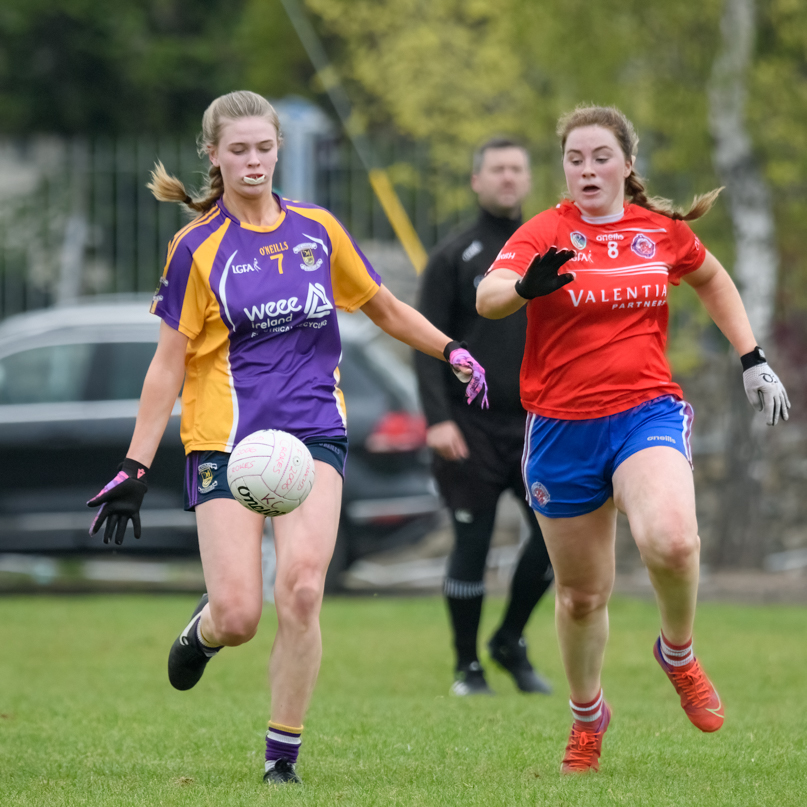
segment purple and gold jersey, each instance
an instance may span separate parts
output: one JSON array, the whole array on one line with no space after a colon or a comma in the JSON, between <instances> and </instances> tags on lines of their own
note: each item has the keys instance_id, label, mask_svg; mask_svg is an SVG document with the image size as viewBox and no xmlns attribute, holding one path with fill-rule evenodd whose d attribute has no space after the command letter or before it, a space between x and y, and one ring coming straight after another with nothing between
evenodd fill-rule
<instances>
[{"instance_id":1,"label":"purple and gold jersey","mask_svg":"<svg viewBox=\"0 0 807 807\"><path fill-rule=\"evenodd\" d=\"M282 209L278 223L268 228L239 223L220 202L179 232L169 245L166 266L150 310L190 339L186 359L186 375L182 398L182 439L187 453L198 450L230 451L244 436L261 429L281 429L302 438L346 435L344 401L338 386L341 345L335 308L354 312L374 296L382 282L341 224L328 211L316 206L277 198Z\"/></svg>"}]
</instances>

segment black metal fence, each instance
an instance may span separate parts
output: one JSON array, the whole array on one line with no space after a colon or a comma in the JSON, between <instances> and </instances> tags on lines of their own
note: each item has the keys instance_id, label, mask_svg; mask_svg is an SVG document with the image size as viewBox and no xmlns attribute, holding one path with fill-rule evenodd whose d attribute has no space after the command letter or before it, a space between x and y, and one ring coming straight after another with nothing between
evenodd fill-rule
<instances>
[{"instance_id":1,"label":"black metal fence","mask_svg":"<svg viewBox=\"0 0 807 807\"><path fill-rule=\"evenodd\" d=\"M72 140L35 136L26 141L0 141L0 174L4 179L0 210L0 318L83 295L154 290L162 268L169 239L187 220L179 205L157 203L145 185L156 159L193 188L202 183L207 167L190 142L163 138ZM350 144L322 137L316 145L316 198L311 200L328 208L343 222L358 241L392 242L395 236L370 187L367 175ZM425 147L409 143L383 142L376 147L384 165L390 165L393 181L424 245L429 248L469 213L472 203L471 193L435 194L436 182ZM440 188L467 187L467 177L440 177ZM282 153L276 185L283 187Z\"/></svg>"}]
</instances>

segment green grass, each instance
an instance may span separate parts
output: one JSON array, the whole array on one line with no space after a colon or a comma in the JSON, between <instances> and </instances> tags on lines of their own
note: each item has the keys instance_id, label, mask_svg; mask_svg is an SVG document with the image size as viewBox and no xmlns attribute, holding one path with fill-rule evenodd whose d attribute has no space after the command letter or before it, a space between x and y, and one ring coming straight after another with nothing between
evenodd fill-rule
<instances>
[{"instance_id":1,"label":"green grass","mask_svg":"<svg viewBox=\"0 0 807 807\"><path fill-rule=\"evenodd\" d=\"M557 772L571 722L549 603L542 603L528 630L533 656L558 689L552 697L520 695L500 672L489 671L496 698L463 700L447 697L451 665L444 608L440 599L336 599L327 601L323 613L325 652L317 693L307 719L300 768L305 787L280 790L261 785L263 738L268 710L266 664L274 627L274 611L268 607L258 636L248 646L222 652L193 691L179 694L169 687L165 671L167 650L196 600L185 596L0 598L0 805L20 805L284 805L786 805L804 804L807 764L803 687L807 656L803 607L747 607L705 604L699 610L697 645L702 662L719 686L728 716L722 731L705 736L687 722L673 690L650 655L658 620L651 603L621 599L611 605L612 632L605 672L605 693L614 711L599 775L562 779ZM486 638L503 604L495 600L486 607Z\"/></svg>"}]
</instances>

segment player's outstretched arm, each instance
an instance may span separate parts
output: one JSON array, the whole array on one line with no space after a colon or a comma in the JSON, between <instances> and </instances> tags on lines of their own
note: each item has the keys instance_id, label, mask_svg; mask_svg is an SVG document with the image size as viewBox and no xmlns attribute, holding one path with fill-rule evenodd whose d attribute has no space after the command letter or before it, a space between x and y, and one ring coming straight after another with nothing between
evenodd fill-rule
<instances>
[{"instance_id":1,"label":"player's outstretched arm","mask_svg":"<svg viewBox=\"0 0 807 807\"><path fill-rule=\"evenodd\" d=\"M507 269L497 269L488 273L482 280L477 288L476 305L478 314L489 319L500 319L514 313L525 305L528 301L516 292L515 285L520 279L520 275L515 271Z\"/></svg>"},{"instance_id":2,"label":"player's outstretched arm","mask_svg":"<svg viewBox=\"0 0 807 807\"><path fill-rule=\"evenodd\" d=\"M105 524L104 543L114 540L117 545L122 544L128 521L132 522L135 538L140 538L141 528L139 511L147 489L146 473L153 459L184 379L184 361L188 338L162 322L159 342L145 379L133 438L126 456L114 478L94 497L87 502L89 507L100 507L90 527L90 534L95 535Z\"/></svg>"},{"instance_id":3,"label":"player's outstretched arm","mask_svg":"<svg viewBox=\"0 0 807 807\"><path fill-rule=\"evenodd\" d=\"M559 274L559 270L576 255L573 250L559 249L552 245L542 254L535 254L522 277L514 271L503 268L497 269L489 273L480 284L477 291L477 312L486 318L497 319L513 313L527 301L551 294L574 280L574 275L570 273Z\"/></svg>"},{"instance_id":4,"label":"player's outstretched arm","mask_svg":"<svg viewBox=\"0 0 807 807\"><path fill-rule=\"evenodd\" d=\"M460 343L454 342L415 309L398 299L385 287L381 286L376 294L360 308L379 327L388 334L413 348L433 357L446 360L460 379L468 384L466 391L466 397L469 403L481 394L484 407L487 401L487 387L484 370Z\"/></svg>"},{"instance_id":5,"label":"player's outstretched arm","mask_svg":"<svg viewBox=\"0 0 807 807\"><path fill-rule=\"evenodd\" d=\"M763 351L758 347L740 295L732 279L716 258L708 252L701 268L683 277L695 290L710 316L735 349L741 358L743 370L743 381L748 401L759 411L764 411L768 425L775 426L779 419L789 420L790 403L785 388L768 364Z\"/></svg>"}]
</instances>

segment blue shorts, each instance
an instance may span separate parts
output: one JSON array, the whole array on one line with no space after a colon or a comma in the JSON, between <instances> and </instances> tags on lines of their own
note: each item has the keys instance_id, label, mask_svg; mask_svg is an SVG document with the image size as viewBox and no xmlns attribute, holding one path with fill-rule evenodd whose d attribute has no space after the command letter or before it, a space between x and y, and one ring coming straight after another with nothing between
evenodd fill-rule
<instances>
[{"instance_id":1,"label":"blue shorts","mask_svg":"<svg viewBox=\"0 0 807 807\"><path fill-rule=\"evenodd\" d=\"M630 456L648 447L665 446L678 450L692 464L690 441L694 414L691 405L668 394L643 403L627 411L600 418L584 420L559 420L532 414L528 416L522 466L528 502L533 509L550 518L566 518L585 514L600 508L613 494L612 477L617 467Z\"/></svg>"},{"instance_id":2,"label":"blue shorts","mask_svg":"<svg viewBox=\"0 0 807 807\"><path fill-rule=\"evenodd\" d=\"M234 499L227 481L227 470L230 454L225 452L210 450L206 451L193 451L186 456L186 464L184 494L184 510L193 511L197 505L211 499L220 498ZM314 437L303 441L315 459L329 464L344 478L346 461L348 450L348 437Z\"/></svg>"}]
</instances>

